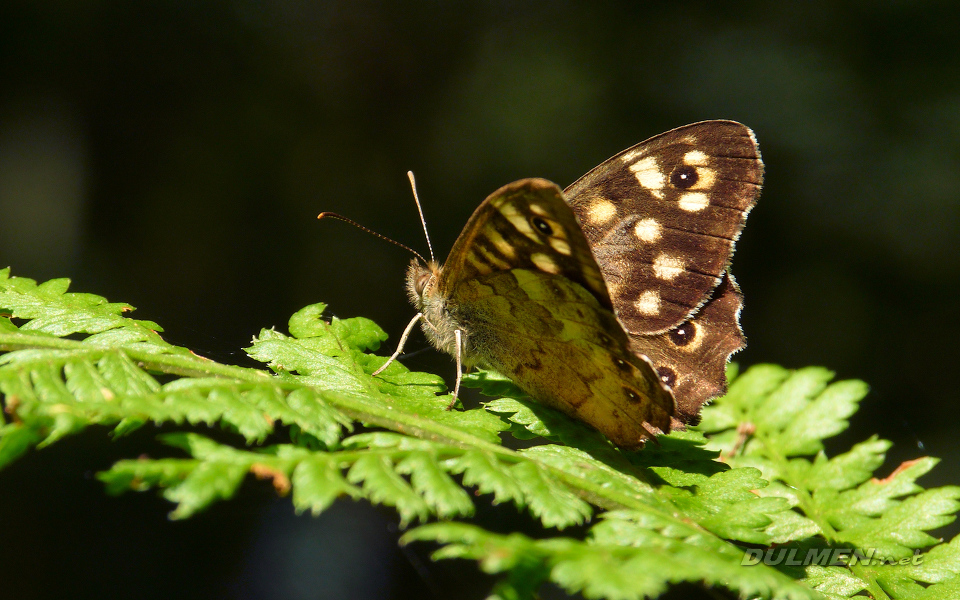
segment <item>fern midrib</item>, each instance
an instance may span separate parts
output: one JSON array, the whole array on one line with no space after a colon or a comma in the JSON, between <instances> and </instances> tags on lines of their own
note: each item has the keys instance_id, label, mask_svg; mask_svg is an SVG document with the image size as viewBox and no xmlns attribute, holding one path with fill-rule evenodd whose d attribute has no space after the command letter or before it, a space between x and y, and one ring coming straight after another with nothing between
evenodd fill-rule
<instances>
[{"instance_id":1,"label":"fern midrib","mask_svg":"<svg viewBox=\"0 0 960 600\"><path fill-rule=\"evenodd\" d=\"M140 367L151 371L188 377L213 376L232 378L252 382L262 382L270 379L270 375L266 371L245 367L223 364L192 353L177 353L178 347L171 346L152 352L129 346L101 347L91 345L86 342L36 334L10 333L0 333L0 351L10 351L36 349L47 349L68 350L74 352L74 356L84 356L95 360L107 354L120 351L135 361Z\"/></svg>"}]
</instances>

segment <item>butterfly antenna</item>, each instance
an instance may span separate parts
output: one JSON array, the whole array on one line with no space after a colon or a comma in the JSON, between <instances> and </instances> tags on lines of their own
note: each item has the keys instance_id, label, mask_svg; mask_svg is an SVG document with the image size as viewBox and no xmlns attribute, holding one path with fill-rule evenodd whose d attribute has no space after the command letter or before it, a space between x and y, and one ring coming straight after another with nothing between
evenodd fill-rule
<instances>
[{"instance_id":1,"label":"butterfly antenna","mask_svg":"<svg viewBox=\"0 0 960 600\"><path fill-rule=\"evenodd\" d=\"M333 212L324 212L318 215L317 219L330 218L340 220L356 227L383 240L387 241L408 251L417 257L422 263L427 264L427 261L417 252L411 248L403 244L374 231L348 218Z\"/></svg>"},{"instance_id":2,"label":"butterfly antenna","mask_svg":"<svg viewBox=\"0 0 960 600\"><path fill-rule=\"evenodd\" d=\"M431 257L431 261L435 262L435 258L428 232L424 216L417 192L414 175L412 171L408 171L407 175L410 182L414 198L419 214Z\"/></svg>"}]
</instances>

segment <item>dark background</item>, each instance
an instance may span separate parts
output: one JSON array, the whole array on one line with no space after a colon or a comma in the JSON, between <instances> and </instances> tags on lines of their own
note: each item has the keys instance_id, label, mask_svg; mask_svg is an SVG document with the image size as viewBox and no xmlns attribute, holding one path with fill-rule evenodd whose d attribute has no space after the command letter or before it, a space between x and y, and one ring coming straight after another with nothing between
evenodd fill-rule
<instances>
[{"instance_id":1,"label":"dark background","mask_svg":"<svg viewBox=\"0 0 960 600\"><path fill-rule=\"evenodd\" d=\"M407 253L339 222L316 222L319 211L337 211L417 249L426 249L404 172L415 170L434 245L443 256L478 203L500 184L540 175L566 185L609 156L663 130L712 117L740 120L756 130L767 168L765 189L738 246L733 269L747 297L742 321L751 346L736 358L741 364L826 365L841 377L866 379L873 390L832 452L876 433L895 442L883 475L901 461L929 454L945 459L922 483L929 486L960 482L956 377L960 331L960 40L956 2L677 2L515 3L215 1L4 2L0 11L0 264L31 278L71 277L73 288L139 306L136 316L161 323L169 340L224 362L244 361L240 350L261 327L285 327L288 316L307 303L326 301L333 315L372 317L395 339L413 313L402 289ZM275 500L267 484L249 482L236 501L219 504L188 522L167 521L170 505L150 494L107 497L92 475L121 457L161 453L150 430L115 443L99 428L30 455L0 474L0 575L5 597L290 598L483 597L487 586L471 563L429 564L425 547L399 553L392 513L344 503L319 518L294 517L288 500ZM505 531L524 523L511 507L484 508L481 517ZM453 376L452 362L429 351L409 364Z\"/></svg>"}]
</instances>

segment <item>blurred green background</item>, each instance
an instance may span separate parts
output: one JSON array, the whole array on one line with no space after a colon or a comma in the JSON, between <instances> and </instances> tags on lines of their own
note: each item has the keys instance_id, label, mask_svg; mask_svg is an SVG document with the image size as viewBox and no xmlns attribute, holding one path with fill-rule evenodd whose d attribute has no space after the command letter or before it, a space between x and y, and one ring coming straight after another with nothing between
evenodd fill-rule
<instances>
[{"instance_id":1,"label":"blurred green background","mask_svg":"<svg viewBox=\"0 0 960 600\"><path fill-rule=\"evenodd\" d=\"M332 315L372 317L396 339L412 312L402 287L408 254L341 223L315 221L321 210L337 211L417 249L426 248L404 173L414 169L437 254L444 255L477 204L496 187L521 177L542 176L565 186L610 155L667 129L712 117L741 120L757 133L767 170L765 189L742 237L732 267L747 297L742 321L751 345L736 358L742 364L822 365L870 383L872 391L834 451L875 433L896 443L883 474L902 461L931 453L945 460L923 484L960 483L957 374L960 295L960 5L950 2L476 2L106 1L5 2L0 5L0 264L31 278L71 277L74 289L137 305L137 317L161 322L169 340L221 361L245 361L240 350L261 327L285 327L287 317L303 305L324 300ZM0 474L0 576L4 597L275 598L482 598L488 585L471 563L431 565L425 547L399 552L391 513L345 503L318 519L298 516L264 484L246 484L241 497L182 524L165 519L170 505L150 494L109 498L92 475L122 456L163 453L148 431L112 444L101 429L32 454ZM530 527L512 508L485 507L479 517L489 528ZM427 351L407 364L452 376L452 361Z\"/></svg>"}]
</instances>

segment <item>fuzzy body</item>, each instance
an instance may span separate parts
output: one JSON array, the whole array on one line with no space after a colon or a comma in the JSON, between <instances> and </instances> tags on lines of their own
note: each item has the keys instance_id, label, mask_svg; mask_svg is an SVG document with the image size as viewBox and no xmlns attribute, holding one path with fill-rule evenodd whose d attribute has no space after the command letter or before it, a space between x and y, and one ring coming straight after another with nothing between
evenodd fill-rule
<instances>
[{"instance_id":1,"label":"fuzzy body","mask_svg":"<svg viewBox=\"0 0 960 600\"><path fill-rule=\"evenodd\" d=\"M478 363L470 361L469 341L470 337L466 328L448 309L448 298L438 291L438 285L441 268L437 263L432 261L425 265L414 259L408 269L407 276L407 290L411 303L424 315L422 329L426 337L436 349L455 357L457 352L456 330L461 330L461 356L466 366L473 366Z\"/></svg>"}]
</instances>

